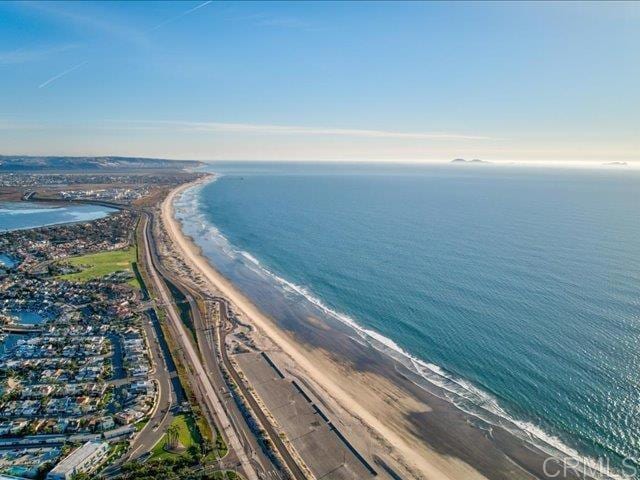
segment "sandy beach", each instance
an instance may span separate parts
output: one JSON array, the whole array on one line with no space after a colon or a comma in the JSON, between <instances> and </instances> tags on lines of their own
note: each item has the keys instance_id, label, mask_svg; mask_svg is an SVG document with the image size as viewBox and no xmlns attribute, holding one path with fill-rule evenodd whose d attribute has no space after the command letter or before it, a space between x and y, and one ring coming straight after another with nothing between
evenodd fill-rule
<instances>
[{"instance_id":1,"label":"sandy beach","mask_svg":"<svg viewBox=\"0 0 640 480\"><path fill-rule=\"evenodd\" d=\"M290 372L312 387L315 394L325 402L343 425L350 426L352 440L367 453L381 458L404 478L436 479L502 479L506 480L544 478L543 463L545 455L497 428L490 434L471 425L471 419L448 402L419 388L394 360L366 345L356 342L337 326L327 325L313 319L301 319L296 328L283 328L273 319L264 314L244 295L210 264L190 238L184 235L173 211L173 200L193 183L171 191L161 206L162 224L176 254L180 255L188 267L204 279L211 290L226 297L245 321L253 326L263 343L276 345L275 358Z\"/></svg>"}]
</instances>

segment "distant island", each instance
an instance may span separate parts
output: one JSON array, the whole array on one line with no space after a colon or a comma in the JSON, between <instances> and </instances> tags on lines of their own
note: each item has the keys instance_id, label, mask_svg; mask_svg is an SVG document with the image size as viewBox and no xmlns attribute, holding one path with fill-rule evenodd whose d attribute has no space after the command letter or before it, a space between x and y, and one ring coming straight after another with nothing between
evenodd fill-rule
<instances>
[{"instance_id":1,"label":"distant island","mask_svg":"<svg viewBox=\"0 0 640 480\"><path fill-rule=\"evenodd\" d=\"M474 164L478 164L482 163L483 164L487 164L491 162L479 159L476 159L468 160L461 158L455 158L457 159L453 159L450 163L461 163Z\"/></svg>"},{"instance_id":2,"label":"distant island","mask_svg":"<svg viewBox=\"0 0 640 480\"><path fill-rule=\"evenodd\" d=\"M186 161L146 158L107 156L93 157L41 156L12 156L0 155L0 171L10 171L75 170L79 169L94 171L107 170L112 171L126 169L165 169L180 170L186 168L193 168L203 165L200 161Z\"/></svg>"},{"instance_id":3,"label":"distant island","mask_svg":"<svg viewBox=\"0 0 640 480\"><path fill-rule=\"evenodd\" d=\"M628 165L627 162L621 161L612 161L614 162L603 163L603 165L610 166L626 166Z\"/></svg>"}]
</instances>

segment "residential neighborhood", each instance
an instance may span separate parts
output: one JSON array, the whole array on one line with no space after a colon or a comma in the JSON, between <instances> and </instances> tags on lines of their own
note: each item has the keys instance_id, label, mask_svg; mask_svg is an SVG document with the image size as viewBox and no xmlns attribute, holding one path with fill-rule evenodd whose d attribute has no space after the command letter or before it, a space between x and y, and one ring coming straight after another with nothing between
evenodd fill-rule
<instances>
[{"instance_id":1,"label":"residential neighborhood","mask_svg":"<svg viewBox=\"0 0 640 480\"><path fill-rule=\"evenodd\" d=\"M119 211L105 218L91 222L0 233L0 251L13 262L0 268L0 449L0 473L19 478L43 478L68 479L77 473L95 471L114 450L122 451L122 445L138 431L156 404L158 385L150 376L154 369L149 350L150 341L143 326L149 320L141 307L142 292L130 284L137 277L132 265L96 277L70 280L67 276L85 271L85 265L74 266L65 259L90 259L91 255L125 251L132 246L136 217L128 211Z\"/></svg>"}]
</instances>

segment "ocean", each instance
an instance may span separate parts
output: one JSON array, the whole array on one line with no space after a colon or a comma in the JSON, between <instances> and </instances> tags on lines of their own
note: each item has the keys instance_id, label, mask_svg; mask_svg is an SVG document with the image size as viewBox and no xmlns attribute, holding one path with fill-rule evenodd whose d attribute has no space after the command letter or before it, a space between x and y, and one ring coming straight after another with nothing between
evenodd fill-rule
<instances>
[{"instance_id":1,"label":"ocean","mask_svg":"<svg viewBox=\"0 0 640 480\"><path fill-rule=\"evenodd\" d=\"M0 202L0 232L7 231L33 228L65 223L89 221L104 217L116 210L106 207L91 205L55 206L21 202Z\"/></svg>"},{"instance_id":2,"label":"ocean","mask_svg":"<svg viewBox=\"0 0 640 480\"><path fill-rule=\"evenodd\" d=\"M624 462L640 463L640 172L629 169L573 169L480 165L337 165L302 163L214 163L208 169L220 174L216 181L186 191L175 203L178 218L212 263L268 314L285 324L287 315L333 318L351 326L354 335L408 365L424 379L423 388L438 387L454 405L490 424L508 423L514 434L540 447L591 462L601 459L620 469Z\"/></svg>"}]
</instances>

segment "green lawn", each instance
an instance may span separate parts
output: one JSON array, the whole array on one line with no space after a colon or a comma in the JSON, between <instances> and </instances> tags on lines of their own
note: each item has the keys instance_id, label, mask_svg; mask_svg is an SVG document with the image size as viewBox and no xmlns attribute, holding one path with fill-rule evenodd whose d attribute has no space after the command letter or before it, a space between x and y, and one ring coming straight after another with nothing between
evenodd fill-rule
<instances>
[{"instance_id":1,"label":"green lawn","mask_svg":"<svg viewBox=\"0 0 640 480\"><path fill-rule=\"evenodd\" d=\"M172 424L178 426L179 430L179 438L182 445L187 449L193 445L199 445L201 437L196 424L192 416L184 414L179 414L173 419ZM154 447L152 451L151 459L175 458L180 455L168 452L164 449L167 439L165 434Z\"/></svg>"},{"instance_id":2,"label":"green lawn","mask_svg":"<svg viewBox=\"0 0 640 480\"><path fill-rule=\"evenodd\" d=\"M57 278L66 280L77 281L85 281L103 277L108 274L118 271L125 270L134 273L131 264L136 261L136 247L130 247L129 249L121 250L107 251L65 259L66 263L83 268L80 272L63 275ZM141 288L138 281L135 277L130 280L127 283L135 288Z\"/></svg>"},{"instance_id":3,"label":"green lawn","mask_svg":"<svg viewBox=\"0 0 640 480\"><path fill-rule=\"evenodd\" d=\"M242 478L240 475L232 471L219 471L213 473L213 479L216 480L241 480Z\"/></svg>"}]
</instances>

